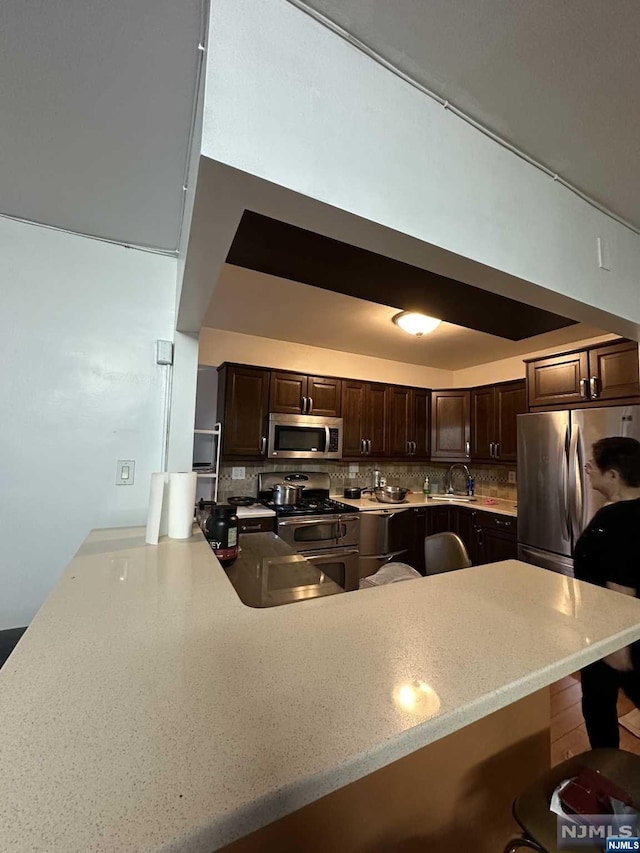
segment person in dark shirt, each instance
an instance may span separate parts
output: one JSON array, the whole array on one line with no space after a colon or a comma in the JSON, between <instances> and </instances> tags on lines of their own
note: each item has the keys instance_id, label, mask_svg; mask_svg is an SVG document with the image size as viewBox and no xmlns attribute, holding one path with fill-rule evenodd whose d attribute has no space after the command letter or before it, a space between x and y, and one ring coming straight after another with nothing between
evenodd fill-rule
<instances>
[{"instance_id":1,"label":"person in dark shirt","mask_svg":"<svg viewBox=\"0 0 640 853\"><path fill-rule=\"evenodd\" d=\"M584 465L592 488L604 495L607 502L594 516L576 543L574 554L575 578L640 598L640 442L626 436L600 439L592 447L592 458ZM620 739L617 714L617 701L620 688L640 709L640 641L588 666L581 671L583 713L591 747L618 747Z\"/></svg>"}]
</instances>

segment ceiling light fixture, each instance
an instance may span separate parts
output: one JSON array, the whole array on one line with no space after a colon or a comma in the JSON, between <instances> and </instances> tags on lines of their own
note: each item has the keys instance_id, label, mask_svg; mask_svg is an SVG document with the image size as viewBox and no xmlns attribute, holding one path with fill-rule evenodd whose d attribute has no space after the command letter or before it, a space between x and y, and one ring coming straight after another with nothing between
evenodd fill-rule
<instances>
[{"instance_id":1,"label":"ceiling light fixture","mask_svg":"<svg viewBox=\"0 0 640 853\"><path fill-rule=\"evenodd\" d=\"M399 313L392 318L393 322L397 325L404 331L417 337L420 337L433 331L440 325L441 320L420 313L404 311Z\"/></svg>"}]
</instances>

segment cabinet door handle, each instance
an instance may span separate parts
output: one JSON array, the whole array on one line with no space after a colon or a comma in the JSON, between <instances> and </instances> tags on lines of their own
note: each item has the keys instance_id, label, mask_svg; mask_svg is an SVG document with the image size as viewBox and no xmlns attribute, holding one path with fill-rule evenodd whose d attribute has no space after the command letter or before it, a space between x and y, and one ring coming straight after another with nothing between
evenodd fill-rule
<instances>
[{"instance_id":1,"label":"cabinet door handle","mask_svg":"<svg viewBox=\"0 0 640 853\"><path fill-rule=\"evenodd\" d=\"M371 447L372 441L369 439L367 439L367 455L370 455L371 453Z\"/></svg>"},{"instance_id":2,"label":"cabinet door handle","mask_svg":"<svg viewBox=\"0 0 640 853\"><path fill-rule=\"evenodd\" d=\"M587 380L585 377L580 380L580 395L582 399L588 399Z\"/></svg>"},{"instance_id":3,"label":"cabinet door handle","mask_svg":"<svg viewBox=\"0 0 640 853\"><path fill-rule=\"evenodd\" d=\"M307 404L308 402L307 410L307 414L311 414L313 411L313 398L309 397L307 397Z\"/></svg>"},{"instance_id":4,"label":"cabinet door handle","mask_svg":"<svg viewBox=\"0 0 640 853\"><path fill-rule=\"evenodd\" d=\"M406 443L407 447L407 455L411 455L411 441L408 440Z\"/></svg>"},{"instance_id":5,"label":"cabinet door handle","mask_svg":"<svg viewBox=\"0 0 640 853\"><path fill-rule=\"evenodd\" d=\"M490 451L490 457L494 458L494 444L492 441L489 445Z\"/></svg>"},{"instance_id":6,"label":"cabinet door handle","mask_svg":"<svg viewBox=\"0 0 640 853\"><path fill-rule=\"evenodd\" d=\"M465 447L466 457L469 457L470 455L470 442L468 441L465 442Z\"/></svg>"},{"instance_id":7,"label":"cabinet door handle","mask_svg":"<svg viewBox=\"0 0 640 853\"><path fill-rule=\"evenodd\" d=\"M306 403L307 399L304 395L301 398L301 412L302 414L306 414Z\"/></svg>"},{"instance_id":8,"label":"cabinet door handle","mask_svg":"<svg viewBox=\"0 0 640 853\"><path fill-rule=\"evenodd\" d=\"M366 446L365 439L361 439L361 451L360 449L361 455L365 455L366 453Z\"/></svg>"},{"instance_id":9,"label":"cabinet door handle","mask_svg":"<svg viewBox=\"0 0 640 853\"><path fill-rule=\"evenodd\" d=\"M413 447L413 455L415 455L417 451L417 444L414 440L412 443Z\"/></svg>"},{"instance_id":10,"label":"cabinet door handle","mask_svg":"<svg viewBox=\"0 0 640 853\"><path fill-rule=\"evenodd\" d=\"M267 437L263 436L261 439L260 446L260 450L261 454L265 455L267 451Z\"/></svg>"},{"instance_id":11,"label":"cabinet door handle","mask_svg":"<svg viewBox=\"0 0 640 853\"><path fill-rule=\"evenodd\" d=\"M597 399L599 396L598 382L598 378L594 376L590 380L590 389L591 399Z\"/></svg>"},{"instance_id":12,"label":"cabinet door handle","mask_svg":"<svg viewBox=\"0 0 640 853\"><path fill-rule=\"evenodd\" d=\"M495 443L495 458L499 458L500 452L500 445L499 443Z\"/></svg>"}]
</instances>

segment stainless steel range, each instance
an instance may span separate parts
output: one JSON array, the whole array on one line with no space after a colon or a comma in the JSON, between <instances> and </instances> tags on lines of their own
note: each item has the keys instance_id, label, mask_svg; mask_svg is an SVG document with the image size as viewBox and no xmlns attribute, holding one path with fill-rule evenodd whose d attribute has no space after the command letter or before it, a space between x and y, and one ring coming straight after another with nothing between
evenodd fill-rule
<instances>
[{"instance_id":1,"label":"stainless steel range","mask_svg":"<svg viewBox=\"0 0 640 853\"><path fill-rule=\"evenodd\" d=\"M330 498L330 479L328 474L316 472L298 472L280 473L266 472L258 475L258 500L276 511L276 533L282 540L316 566L327 576L346 591L357 590L359 577L358 570L360 518L358 510ZM273 486L282 482L304 487L302 501L293 505L278 505L273 502Z\"/></svg>"}]
</instances>

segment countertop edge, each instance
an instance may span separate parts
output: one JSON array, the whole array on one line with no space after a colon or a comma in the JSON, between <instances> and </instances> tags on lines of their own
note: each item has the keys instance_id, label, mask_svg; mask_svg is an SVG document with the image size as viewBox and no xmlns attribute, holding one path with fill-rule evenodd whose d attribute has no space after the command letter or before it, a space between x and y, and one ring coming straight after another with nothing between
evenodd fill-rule
<instances>
[{"instance_id":1,"label":"countertop edge","mask_svg":"<svg viewBox=\"0 0 640 853\"><path fill-rule=\"evenodd\" d=\"M246 808L226 817L224 823L241 821L242 831L225 832L223 826L210 841L221 848L324 797L460 730L540 690L638 639L638 628L626 630L615 636L593 644L588 651L570 655L552 666L536 672L528 678L500 689L465 706L438 717L438 729L434 736L429 736L431 719L386 740L374 750L358 756L339 768L301 780L296 784L279 789L271 797L255 803L253 812Z\"/></svg>"},{"instance_id":2,"label":"countertop edge","mask_svg":"<svg viewBox=\"0 0 640 853\"><path fill-rule=\"evenodd\" d=\"M471 502L467 501L445 500L424 497L419 495L413 495L405 502L394 504L383 503L371 500L367 497L356 500L346 498L339 493L332 493L331 498L339 501L361 512L418 508L431 508L447 506L453 506L478 511L503 515L514 518L518 515L515 501L478 497L476 501ZM487 504L482 501L495 500L500 502L494 504Z\"/></svg>"}]
</instances>

